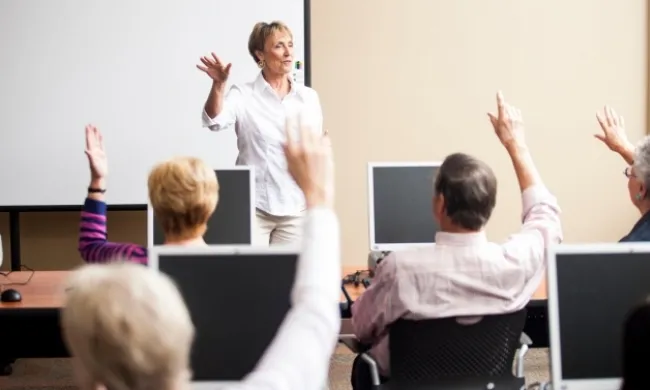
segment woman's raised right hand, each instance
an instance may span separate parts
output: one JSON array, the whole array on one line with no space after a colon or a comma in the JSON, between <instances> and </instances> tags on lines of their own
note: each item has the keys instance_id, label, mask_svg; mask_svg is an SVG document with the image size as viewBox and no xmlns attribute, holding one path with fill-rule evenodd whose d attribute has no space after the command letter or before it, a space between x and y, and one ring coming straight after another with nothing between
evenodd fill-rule
<instances>
[{"instance_id":1,"label":"woman's raised right hand","mask_svg":"<svg viewBox=\"0 0 650 390\"><path fill-rule=\"evenodd\" d=\"M611 107L605 106L602 113L597 113L596 116L602 131L602 133L594 134L594 137L602 142L611 150L618 153L621 153L633 147L627 137L625 130L625 125L623 117L618 115Z\"/></svg>"},{"instance_id":2,"label":"woman's raised right hand","mask_svg":"<svg viewBox=\"0 0 650 390\"><path fill-rule=\"evenodd\" d=\"M228 78L231 67L231 63L224 65L216 55L213 51L210 56L204 56L199 59L203 65L198 64L197 68L206 73L213 81L215 83L219 85L224 85Z\"/></svg>"}]
</instances>

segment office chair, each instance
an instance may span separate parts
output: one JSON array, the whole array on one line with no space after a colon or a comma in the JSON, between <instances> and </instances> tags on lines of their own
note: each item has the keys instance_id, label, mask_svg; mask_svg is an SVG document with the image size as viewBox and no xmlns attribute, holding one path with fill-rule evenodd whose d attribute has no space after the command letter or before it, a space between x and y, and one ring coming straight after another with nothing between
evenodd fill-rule
<instances>
[{"instance_id":1,"label":"office chair","mask_svg":"<svg viewBox=\"0 0 650 390\"><path fill-rule=\"evenodd\" d=\"M383 390L391 389L410 390L434 388L438 390L520 389L525 386L524 369L524 357L532 340L522 333L526 317L526 308L513 313L477 317L478 321L469 322L469 318L448 318L421 320L412 320L400 319L389 327L389 341L391 368L391 376L388 383L381 385L376 361L367 352L367 346L360 345L354 336L342 335L339 340L353 351L360 354L364 362L369 365L373 387ZM516 373L512 372L514 359L516 358Z\"/></svg>"}]
</instances>

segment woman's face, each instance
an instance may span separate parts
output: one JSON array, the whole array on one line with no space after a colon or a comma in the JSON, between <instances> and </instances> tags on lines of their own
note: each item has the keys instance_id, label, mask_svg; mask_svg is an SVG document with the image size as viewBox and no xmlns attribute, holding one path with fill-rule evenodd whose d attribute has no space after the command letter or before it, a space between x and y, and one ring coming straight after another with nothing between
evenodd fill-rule
<instances>
[{"instance_id":1,"label":"woman's face","mask_svg":"<svg viewBox=\"0 0 650 390\"><path fill-rule=\"evenodd\" d=\"M644 187L640 181L637 177L634 171L633 167L629 167L625 170L625 174L628 179L628 190L631 202L636 206L645 198L645 191Z\"/></svg>"},{"instance_id":2,"label":"woman's face","mask_svg":"<svg viewBox=\"0 0 650 390\"><path fill-rule=\"evenodd\" d=\"M293 65L293 42L292 37L289 31L277 31L266 40L264 51L257 53L258 57L262 59L265 63L265 69L274 74L288 74L292 71Z\"/></svg>"}]
</instances>

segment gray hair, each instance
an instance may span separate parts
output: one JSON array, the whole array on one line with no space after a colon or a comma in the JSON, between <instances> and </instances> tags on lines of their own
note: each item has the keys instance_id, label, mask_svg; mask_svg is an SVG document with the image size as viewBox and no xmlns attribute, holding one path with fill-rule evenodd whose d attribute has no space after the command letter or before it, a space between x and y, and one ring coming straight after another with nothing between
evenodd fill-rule
<instances>
[{"instance_id":1,"label":"gray hair","mask_svg":"<svg viewBox=\"0 0 650 390\"><path fill-rule=\"evenodd\" d=\"M446 214L454 224L469 230L480 230L488 221L496 204L497 182L495 174L487 164L469 155L461 153L455 153L446 157L439 170L434 185L435 194L444 196L444 206Z\"/></svg>"},{"instance_id":2,"label":"gray hair","mask_svg":"<svg viewBox=\"0 0 650 390\"><path fill-rule=\"evenodd\" d=\"M647 136L637 144L635 152L635 156L633 166L634 171L635 175L643 184L646 190L646 197L650 197L650 136Z\"/></svg>"}]
</instances>

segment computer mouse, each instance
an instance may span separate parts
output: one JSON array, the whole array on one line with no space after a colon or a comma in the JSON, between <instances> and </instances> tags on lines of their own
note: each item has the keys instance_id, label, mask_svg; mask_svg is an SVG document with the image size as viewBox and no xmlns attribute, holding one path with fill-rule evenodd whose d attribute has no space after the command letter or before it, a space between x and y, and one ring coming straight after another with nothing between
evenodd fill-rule
<instances>
[{"instance_id":1,"label":"computer mouse","mask_svg":"<svg viewBox=\"0 0 650 390\"><path fill-rule=\"evenodd\" d=\"M22 299L20 292L14 289L8 289L3 291L0 295L0 301L9 303L12 302L20 302Z\"/></svg>"}]
</instances>

